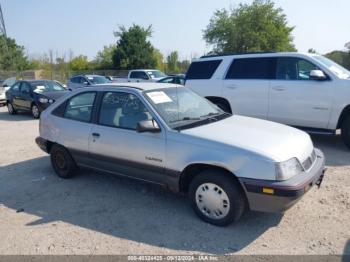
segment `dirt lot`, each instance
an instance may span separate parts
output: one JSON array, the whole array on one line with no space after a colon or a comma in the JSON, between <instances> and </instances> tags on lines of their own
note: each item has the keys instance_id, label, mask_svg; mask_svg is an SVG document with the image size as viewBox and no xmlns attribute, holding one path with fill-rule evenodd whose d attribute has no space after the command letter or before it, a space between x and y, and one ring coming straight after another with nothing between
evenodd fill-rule
<instances>
[{"instance_id":1,"label":"dirt lot","mask_svg":"<svg viewBox=\"0 0 350 262\"><path fill-rule=\"evenodd\" d=\"M246 254L350 254L350 152L343 145L339 137L313 137L315 145L323 150L327 158L328 171L320 190L314 188L295 206L283 215L248 212L237 224L224 228L215 227L199 220L192 211L185 197L173 194L152 185L89 171L82 171L71 180L62 180L55 176L51 168L49 158L46 154L39 150L34 141L38 133L38 121L34 120L28 115L9 116L4 107L0 110L0 254L175 254L198 253L227 254L231 253Z\"/></svg>"}]
</instances>

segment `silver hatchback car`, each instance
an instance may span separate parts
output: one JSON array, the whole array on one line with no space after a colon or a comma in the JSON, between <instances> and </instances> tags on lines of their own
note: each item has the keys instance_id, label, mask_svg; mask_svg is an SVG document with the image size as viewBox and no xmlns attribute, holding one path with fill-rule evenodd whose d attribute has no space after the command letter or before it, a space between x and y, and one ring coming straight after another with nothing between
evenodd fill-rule
<instances>
[{"instance_id":1,"label":"silver hatchback car","mask_svg":"<svg viewBox=\"0 0 350 262\"><path fill-rule=\"evenodd\" d=\"M78 167L90 168L147 181L164 186L173 191L187 193L194 210L199 217L212 224L223 226L238 220L246 209L270 212L282 212L292 206L298 200L314 185L320 185L324 174L325 158L321 151L314 148L309 135L299 130L280 124L226 113L205 99L186 88L170 84L138 83L126 83L122 84L110 84L78 90L60 100L42 113L40 123L40 136L35 140L40 148L51 155L52 166L59 177L66 178L72 176Z\"/></svg>"}]
</instances>

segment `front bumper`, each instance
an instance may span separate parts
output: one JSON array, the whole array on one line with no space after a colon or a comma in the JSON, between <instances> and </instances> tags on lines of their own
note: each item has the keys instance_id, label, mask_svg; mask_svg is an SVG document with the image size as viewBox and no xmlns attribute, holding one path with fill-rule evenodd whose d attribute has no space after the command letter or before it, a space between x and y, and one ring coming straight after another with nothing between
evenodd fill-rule
<instances>
[{"instance_id":1,"label":"front bumper","mask_svg":"<svg viewBox=\"0 0 350 262\"><path fill-rule=\"evenodd\" d=\"M282 212L290 208L314 185L320 186L322 182L325 171L325 158L323 153L319 150L315 149L317 157L313 167L308 171L285 181L275 181L261 180L242 178L239 179L245 190L250 209L255 211L270 212Z\"/></svg>"},{"instance_id":2,"label":"front bumper","mask_svg":"<svg viewBox=\"0 0 350 262\"><path fill-rule=\"evenodd\" d=\"M0 106L5 106L6 104L6 96L4 94L0 94Z\"/></svg>"}]
</instances>

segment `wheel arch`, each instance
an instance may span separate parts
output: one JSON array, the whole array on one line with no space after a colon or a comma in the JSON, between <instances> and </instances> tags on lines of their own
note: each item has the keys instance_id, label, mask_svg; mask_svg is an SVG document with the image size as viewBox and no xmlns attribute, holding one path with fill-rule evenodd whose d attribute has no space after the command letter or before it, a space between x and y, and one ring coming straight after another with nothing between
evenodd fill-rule
<instances>
[{"instance_id":1,"label":"wheel arch","mask_svg":"<svg viewBox=\"0 0 350 262\"><path fill-rule=\"evenodd\" d=\"M180 174L179 187L179 191L183 193L186 193L192 180L198 175L199 175L201 171L210 169L224 172L226 175L233 179L233 181L237 182L241 188L244 193L245 191L243 187L243 186L239 180L236 175L227 169L226 168L214 165L201 163L196 163L188 165Z\"/></svg>"},{"instance_id":2,"label":"wheel arch","mask_svg":"<svg viewBox=\"0 0 350 262\"><path fill-rule=\"evenodd\" d=\"M228 100L226 98L215 96L206 96L205 98L209 100L211 102L215 104L220 104L220 103L224 105L225 105L225 106L228 110L229 112L227 113L232 113L232 109L230 104Z\"/></svg>"},{"instance_id":3,"label":"wheel arch","mask_svg":"<svg viewBox=\"0 0 350 262\"><path fill-rule=\"evenodd\" d=\"M350 115L350 104L346 106L345 106L341 113L339 118L338 121L337 125L337 129L341 128L342 124L346 117Z\"/></svg>"},{"instance_id":4,"label":"wheel arch","mask_svg":"<svg viewBox=\"0 0 350 262\"><path fill-rule=\"evenodd\" d=\"M53 146L53 145L57 144L57 143L47 140L46 145L47 153L50 154L51 150Z\"/></svg>"}]
</instances>

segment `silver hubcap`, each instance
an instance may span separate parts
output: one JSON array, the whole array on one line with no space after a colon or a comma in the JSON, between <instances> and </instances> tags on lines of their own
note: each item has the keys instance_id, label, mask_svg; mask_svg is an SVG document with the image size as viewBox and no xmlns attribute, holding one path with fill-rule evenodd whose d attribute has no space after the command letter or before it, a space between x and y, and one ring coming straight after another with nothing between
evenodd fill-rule
<instances>
[{"instance_id":1,"label":"silver hubcap","mask_svg":"<svg viewBox=\"0 0 350 262\"><path fill-rule=\"evenodd\" d=\"M33 106L32 109L32 113L34 117L38 117L39 113L39 111L37 106Z\"/></svg>"},{"instance_id":2,"label":"silver hubcap","mask_svg":"<svg viewBox=\"0 0 350 262\"><path fill-rule=\"evenodd\" d=\"M13 111L12 103L11 105L9 102L8 107L9 114L10 113L14 112Z\"/></svg>"},{"instance_id":3,"label":"silver hubcap","mask_svg":"<svg viewBox=\"0 0 350 262\"><path fill-rule=\"evenodd\" d=\"M226 193L222 188L215 184L211 183L206 183L199 186L196 191L196 202L197 206L201 211L204 215L212 219L221 219L225 217L228 213L230 209L230 204L229 199Z\"/></svg>"}]
</instances>

